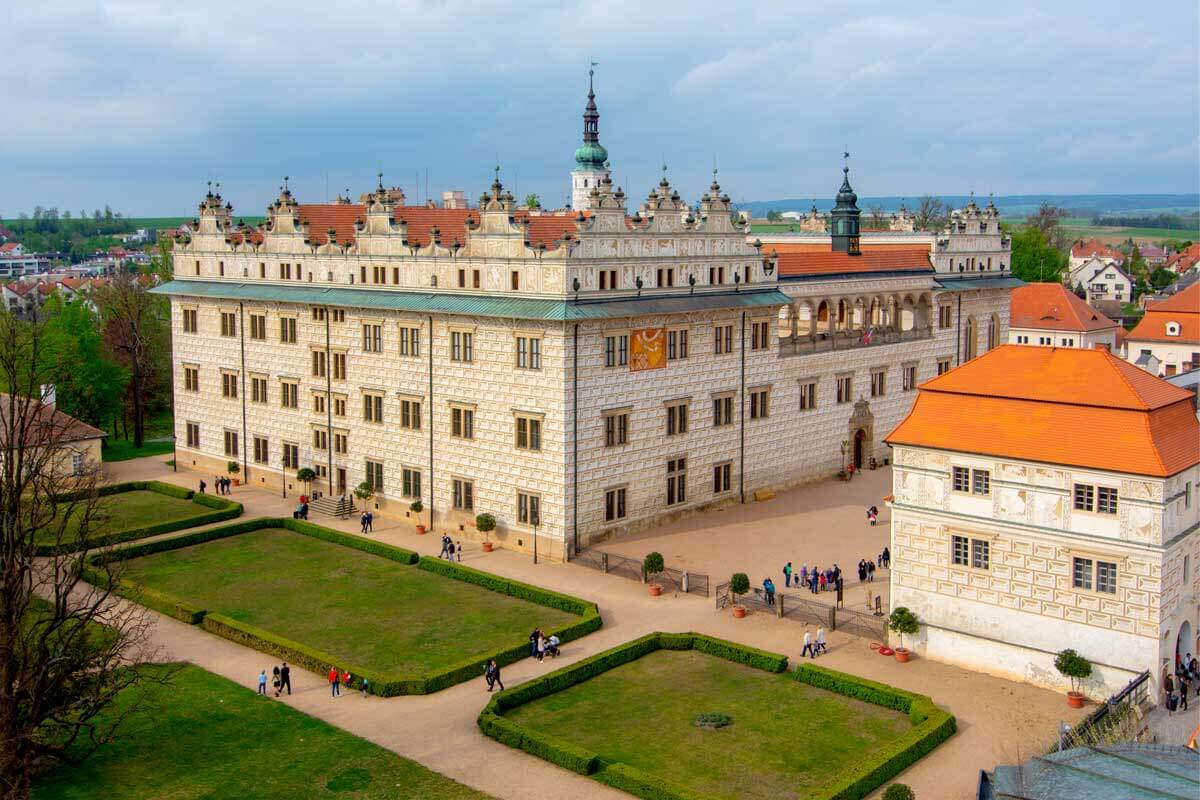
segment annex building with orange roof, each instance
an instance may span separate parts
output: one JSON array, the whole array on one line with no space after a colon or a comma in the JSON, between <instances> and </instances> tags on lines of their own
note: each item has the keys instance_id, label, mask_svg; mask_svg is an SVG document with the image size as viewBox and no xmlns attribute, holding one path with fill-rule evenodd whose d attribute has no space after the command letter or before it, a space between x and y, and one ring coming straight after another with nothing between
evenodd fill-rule
<instances>
[{"instance_id":1,"label":"annex building with orange roof","mask_svg":"<svg viewBox=\"0 0 1200 800\"><path fill-rule=\"evenodd\" d=\"M1005 345L921 386L911 412L886 438L894 453L890 578L892 605L911 608L923 622L916 648L929 658L1052 687L1067 688L1053 666L1055 654L1068 646L1092 661L1095 672L1084 688L1091 697L1107 696L1147 669L1156 685L1185 655L1200 652L1200 499L1200 427L1192 394L1141 370L1105 350Z\"/></svg>"},{"instance_id":2,"label":"annex building with orange roof","mask_svg":"<svg viewBox=\"0 0 1200 800\"><path fill-rule=\"evenodd\" d=\"M1010 299L1009 343L1042 346L1091 348L1104 346L1114 353L1118 352L1117 332L1120 325L1091 306L1059 283L1031 283L1013 290Z\"/></svg>"},{"instance_id":3,"label":"annex building with orange roof","mask_svg":"<svg viewBox=\"0 0 1200 800\"><path fill-rule=\"evenodd\" d=\"M1194 282L1190 286L1174 295L1148 306L1144 316L1126 337L1126 356L1129 361L1146 370L1167 377L1200 368L1200 282Z\"/></svg>"}]
</instances>

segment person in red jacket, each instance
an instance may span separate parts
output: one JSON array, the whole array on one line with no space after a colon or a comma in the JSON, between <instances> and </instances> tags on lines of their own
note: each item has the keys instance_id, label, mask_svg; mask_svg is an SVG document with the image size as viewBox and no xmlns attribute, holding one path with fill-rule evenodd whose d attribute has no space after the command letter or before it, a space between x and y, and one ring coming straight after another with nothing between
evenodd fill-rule
<instances>
[{"instance_id":1,"label":"person in red jacket","mask_svg":"<svg viewBox=\"0 0 1200 800\"><path fill-rule=\"evenodd\" d=\"M330 668L328 679L331 687L331 697L336 697L340 696L340 674L337 668L335 666Z\"/></svg>"}]
</instances>

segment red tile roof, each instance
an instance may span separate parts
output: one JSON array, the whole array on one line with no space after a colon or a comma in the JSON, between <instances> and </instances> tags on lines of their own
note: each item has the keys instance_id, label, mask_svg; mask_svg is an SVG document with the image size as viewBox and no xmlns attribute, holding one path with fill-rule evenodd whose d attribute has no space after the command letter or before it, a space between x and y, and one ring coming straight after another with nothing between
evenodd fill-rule
<instances>
[{"instance_id":1,"label":"red tile roof","mask_svg":"<svg viewBox=\"0 0 1200 800\"><path fill-rule=\"evenodd\" d=\"M1147 373L1101 349L1043 348L1004 345L922 385L910 414L884 439L891 443L1160 477L1173 475L1200 462L1200 425L1193 406L1191 393Z\"/></svg>"},{"instance_id":2,"label":"red tile roof","mask_svg":"<svg viewBox=\"0 0 1200 800\"><path fill-rule=\"evenodd\" d=\"M1169 257L1165 262L1164 266L1177 272L1182 273L1187 271L1200 262L1200 243L1197 243Z\"/></svg>"},{"instance_id":3,"label":"red tile roof","mask_svg":"<svg viewBox=\"0 0 1200 800\"><path fill-rule=\"evenodd\" d=\"M396 223L403 221L407 227L407 239L410 244L423 247L430 243L433 229L437 227L441 244L449 247L455 242L466 244L468 234L467 222L479 223L479 210L434 208L423 206L403 206L394 208L393 218ZM355 222L366 217L365 206L358 204L300 204L299 211L301 220L310 223L309 234L312 243L323 244L328 240L328 229L333 228L335 240L340 243L352 243L355 238ZM530 215L526 209L514 210L512 215L517 223L529 222L529 243L534 247L544 244L547 249L555 248L564 234L577 232L576 215Z\"/></svg>"},{"instance_id":4,"label":"red tile roof","mask_svg":"<svg viewBox=\"0 0 1200 800\"><path fill-rule=\"evenodd\" d=\"M0 252L5 253L9 253L15 251L21 244L14 242L8 242L0 246Z\"/></svg>"},{"instance_id":5,"label":"red tile roof","mask_svg":"<svg viewBox=\"0 0 1200 800\"><path fill-rule=\"evenodd\" d=\"M35 446L46 443L64 443L106 437L106 433L38 400L19 396L14 399L8 393L0 393L0 447L7 445L5 439L10 428L24 427L25 446ZM11 426L6 423L11 403L17 419Z\"/></svg>"},{"instance_id":6,"label":"red tile roof","mask_svg":"<svg viewBox=\"0 0 1200 800\"><path fill-rule=\"evenodd\" d=\"M1059 283L1030 283L1015 289L1010 296L1010 328L1039 329L1062 331L1091 331L1118 327L1117 323L1094 309Z\"/></svg>"},{"instance_id":7,"label":"red tile roof","mask_svg":"<svg viewBox=\"0 0 1200 800\"><path fill-rule=\"evenodd\" d=\"M1183 344L1200 344L1200 282L1196 282L1186 289L1166 299L1150 305L1146 313L1127 337L1130 341L1148 341L1169 342ZM1180 327L1179 336L1168 336L1166 332L1169 323L1177 323Z\"/></svg>"},{"instance_id":8,"label":"red tile roof","mask_svg":"<svg viewBox=\"0 0 1200 800\"><path fill-rule=\"evenodd\" d=\"M1094 239L1085 242L1080 241L1073 245L1071 251L1072 256L1078 258L1086 258L1094 256L1099 256L1103 258L1109 258L1123 262L1125 258L1124 254L1108 245Z\"/></svg>"},{"instance_id":9,"label":"red tile roof","mask_svg":"<svg viewBox=\"0 0 1200 800\"><path fill-rule=\"evenodd\" d=\"M799 243L784 242L764 245L764 253L774 252L778 257L778 278L806 276L882 272L932 272L933 268L929 259L930 251L928 245L895 244L865 244L861 246L862 254L855 256L832 251L829 244Z\"/></svg>"}]
</instances>

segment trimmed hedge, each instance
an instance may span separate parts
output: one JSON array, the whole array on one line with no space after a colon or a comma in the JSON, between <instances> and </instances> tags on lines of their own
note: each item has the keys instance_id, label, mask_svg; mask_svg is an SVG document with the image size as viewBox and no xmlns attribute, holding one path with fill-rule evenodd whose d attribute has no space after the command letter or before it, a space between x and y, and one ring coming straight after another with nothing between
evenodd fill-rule
<instances>
[{"instance_id":1,"label":"trimmed hedge","mask_svg":"<svg viewBox=\"0 0 1200 800\"><path fill-rule=\"evenodd\" d=\"M128 529L94 537L90 547L103 547L189 528L220 522L240 516L243 510L242 504L214 496L197 494L191 490L158 481L134 481L100 487L96 492L96 496L108 496L133 491L149 491L178 499L188 500L213 510L193 517ZM76 542L65 541L52 545L38 545L36 553L40 556L60 555L81 549ZM89 495L81 491L57 495L54 499L57 503L74 502L86 499Z\"/></svg>"},{"instance_id":2,"label":"trimmed hedge","mask_svg":"<svg viewBox=\"0 0 1200 800\"><path fill-rule=\"evenodd\" d=\"M835 780L828 782L809 796L812 800L856 800L865 796L913 764L956 732L956 720L954 716L936 706L928 696L907 692L863 678L810 664L801 664L793 674L795 679L816 687L907 713L914 728L849 768Z\"/></svg>"},{"instance_id":3,"label":"trimmed hedge","mask_svg":"<svg viewBox=\"0 0 1200 800\"><path fill-rule=\"evenodd\" d=\"M693 650L773 673L786 671L787 657L697 633L652 633L493 696L476 721L481 731L492 738L646 800L704 800L705 796L623 763L606 763L601 757L571 743L526 728L502 717L504 712L565 689L660 649ZM806 800L859 800L910 766L956 732L956 718L936 706L930 698L810 664L801 664L792 677L815 687L904 712L913 724L912 730L865 757L839 777L806 794Z\"/></svg>"},{"instance_id":4,"label":"trimmed hedge","mask_svg":"<svg viewBox=\"0 0 1200 800\"><path fill-rule=\"evenodd\" d=\"M286 518L258 518L229 525L124 547L90 557L90 566L106 560L120 561L208 542L266 528L280 528L385 558L513 597L579 615L580 619L546 632L566 643L601 628L602 621L596 604L448 562L420 557L416 552L317 525L306 521ZM498 652L467 659L424 674L384 673L351 665L336 656L221 614L210 614L169 595L129 583L119 582L113 591L160 612L193 624L199 624L212 633L282 658L323 674L332 664L370 681L372 694L383 696L432 693L481 676L488 661L494 658L502 667L528 656L529 644L524 639ZM98 581L104 578L91 567L85 574ZM572 758L583 758L578 752Z\"/></svg>"}]
</instances>

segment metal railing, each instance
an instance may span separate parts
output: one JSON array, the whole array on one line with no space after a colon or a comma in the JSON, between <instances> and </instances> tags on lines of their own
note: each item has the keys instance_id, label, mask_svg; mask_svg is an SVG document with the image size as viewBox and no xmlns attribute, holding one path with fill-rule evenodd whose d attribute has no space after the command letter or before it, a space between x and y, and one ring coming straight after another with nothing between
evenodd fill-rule
<instances>
[{"instance_id":1,"label":"metal railing","mask_svg":"<svg viewBox=\"0 0 1200 800\"><path fill-rule=\"evenodd\" d=\"M1061 730L1057 743L1051 748L1050 752L1056 752L1078 746L1088 746L1099 743L1104 743L1104 730L1106 726L1118 723L1120 717L1134 707L1140 707L1148 701L1149 684L1150 674L1148 670L1133 678L1123 689L1116 693L1079 723L1067 730Z\"/></svg>"},{"instance_id":2,"label":"metal railing","mask_svg":"<svg viewBox=\"0 0 1200 800\"><path fill-rule=\"evenodd\" d=\"M643 569L643 561L621 555L588 548L578 552L572 562L578 565L598 570L607 574L614 574L643 583L648 581ZM709 596L710 579L707 574L668 567L655 578L681 592Z\"/></svg>"}]
</instances>

